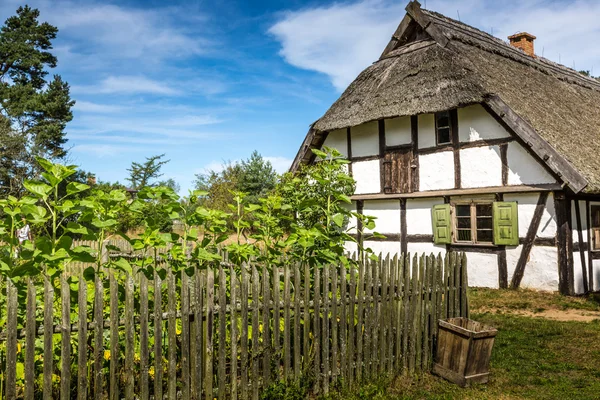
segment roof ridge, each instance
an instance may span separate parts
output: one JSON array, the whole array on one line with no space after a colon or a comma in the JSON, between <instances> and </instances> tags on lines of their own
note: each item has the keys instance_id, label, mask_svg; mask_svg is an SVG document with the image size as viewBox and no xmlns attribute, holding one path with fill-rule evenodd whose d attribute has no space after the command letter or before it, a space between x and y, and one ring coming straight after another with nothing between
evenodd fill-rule
<instances>
[{"instance_id":1,"label":"roof ridge","mask_svg":"<svg viewBox=\"0 0 600 400\"><path fill-rule=\"evenodd\" d=\"M571 83L576 84L593 89L600 90L600 82L593 78L584 75L573 69L540 56L531 57L527 55L521 50L514 47L505 41L466 23L453 19L442 14L431 10L422 9L423 12L433 19L435 24L442 25L447 28L452 29L460 29L461 33L471 37L475 40L480 40L495 46L499 46L500 49L511 54L498 54L504 57L513 59L515 61L523 63L533 67L541 68L565 75L572 79ZM449 38L465 42L458 37ZM483 48L484 51L496 53L487 49ZM467 44L474 45L475 43L466 42Z\"/></svg>"}]
</instances>

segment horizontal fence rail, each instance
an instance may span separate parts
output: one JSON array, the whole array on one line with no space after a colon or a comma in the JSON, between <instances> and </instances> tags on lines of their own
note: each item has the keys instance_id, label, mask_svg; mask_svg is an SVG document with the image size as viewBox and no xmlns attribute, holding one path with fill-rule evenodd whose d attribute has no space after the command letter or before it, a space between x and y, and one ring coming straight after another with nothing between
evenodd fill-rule
<instances>
[{"instance_id":1,"label":"horizontal fence rail","mask_svg":"<svg viewBox=\"0 0 600 400\"><path fill-rule=\"evenodd\" d=\"M0 333L3 389L5 398L118 399L180 398L185 399L258 399L261 392L273 383L289 380L309 382L315 393L327 393L331 387L346 386L384 374L411 373L429 370L436 342L437 320L468 315L465 254L449 253L444 256L406 255L359 261L352 267L330 266L314 269L298 264L285 264L281 267L253 263L236 265L227 262L191 272L167 270L163 280L156 272L149 277L139 272L128 273L112 269L102 271L89 282L84 279L85 265L70 266L56 281L43 277L30 278L23 289L8 281L1 299L6 306L4 329Z\"/></svg>"}]
</instances>

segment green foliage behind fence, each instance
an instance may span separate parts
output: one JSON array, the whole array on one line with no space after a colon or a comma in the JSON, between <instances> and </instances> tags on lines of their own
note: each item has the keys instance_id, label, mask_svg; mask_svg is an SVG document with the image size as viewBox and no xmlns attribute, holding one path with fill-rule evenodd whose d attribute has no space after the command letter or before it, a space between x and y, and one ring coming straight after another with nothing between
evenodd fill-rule
<instances>
[{"instance_id":1,"label":"green foliage behind fence","mask_svg":"<svg viewBox=\"0 0 600 400\"><path fill-rule=\"evenodd\" d=\"M258 262L236 264L225 261L201 270L175 272L168 267L163 280L156 271L150 278L135 269L129 272L106 268L89 283L83 276L86 265L73 265L52 284L47 279L41 288L31 280L24 298L20 298L9 280L6 299L8 318L6 327L0 335L3 343L3 385L7 398L47 396L51 398L165 398L199 399L228 398L257 399L263 394L278 393L279 382L293 382L292 386L324 394L333 387L350 385L385 374L429 370L435 344L438 318L468 315L466 292L466 259L464 254L449 253L445 258L420 255L357 261L355 266L332 265L314 269L296 262L277 267ZM125 247L123 243L110 243L114 248Z\"/></svg>"}]
</instances>

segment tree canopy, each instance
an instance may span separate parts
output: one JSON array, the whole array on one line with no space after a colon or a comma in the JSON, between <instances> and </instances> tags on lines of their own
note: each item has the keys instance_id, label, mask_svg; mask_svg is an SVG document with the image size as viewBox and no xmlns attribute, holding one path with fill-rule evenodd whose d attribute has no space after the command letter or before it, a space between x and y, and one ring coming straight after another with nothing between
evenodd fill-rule
<instances>
[{"instance_id":1,"label":"tree canopy","mask_svg":"<svg viewBox=\"0 0 600 400\"><path fill-rule=\"evenodd\" d=\"M50 51L59 29L49 24L38 20L40 14L38 10L25 6L18 8L16 15L9 17L0 30L0 194L20 196L23 192L23 181L37 177L41 171L34 157L44 157L50 159L60 159L66 155L65 142L65 129L68 122L72 120L72 113L71 109L75 102L70 98L69 85L57 74L51 80L47 79L48 69L56 67L57 59Z\"/></svg>"},{"instance_id":2,"label":"tree canopy","mask_svg":"<svg viewBox=\"0 0 600 400\"><path fill-rule=\"evenodd\" d=\"M162 160L165 155L163 152L163 154L147 157L145 162L141 163L136 162L132 162L131 167L126 171L129 171L130 175L127 179L130 183L132 189L139 190L146 187L159 186L159 182L154 182L152 181L162 176L161 169L163 165L167 164L170 160ZM176 184L172 179L170 182Z\"/></svg>"}]
</instances>

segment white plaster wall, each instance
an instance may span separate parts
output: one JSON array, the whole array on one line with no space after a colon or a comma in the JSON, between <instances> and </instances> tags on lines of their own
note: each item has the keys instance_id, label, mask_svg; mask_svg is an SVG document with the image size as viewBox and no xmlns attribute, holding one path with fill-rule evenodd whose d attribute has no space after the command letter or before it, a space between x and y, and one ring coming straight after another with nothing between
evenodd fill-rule
<instances>
[{"instance_id":1,"label":"white plaster wall","mask_svg":"<svg viewBox=\"0 0 600 400\"><path fill-rule=\"evenodd\" d=\"M388 254L392 257L397 254L401 252L400 242L390 241L364 241L364 248L370 248L378 257L381 252L383 257L387 256Z\"/></svg>"},{"instance_id":2,"label":"white plaster wall","mask_svg":"<svg viewBox=\"0 0 600 400\"><path fill-rule=\"evenodd\" d=\"M499 146L491 146L487 147L479 147L460 150L461 187L466 188L498 186L502 186L502 162L500 156L500 151Z\"/></svg>"},{"instance_id":3,"label":"white plaster wall","mask_svg":"<svg viewBox=\"0 0 600 400\"><path fill-rule=\"evenodd\" d=\"M430 243L407 243L407 250L411 255L411 259L414 254L420 255L424 253L427 255L431 255L433 253L436 258L439 253L444 257L446 253L446 245L436 245L432 242Z\"/></svg>"},{"instance_id":4,"label":"white plaster wall","mask_svg":"<svg viewBox=\"0 0 600 400\"><path fill-rule=\"evenodd\" d=\"M355 157L377 155L379 154L379 135L378 122L374 121L363 124L357 126L351 127L351 148L352 156Z\"/></svg>"},{"instance_id":5,"label":"white plaster wall","mask_svg":"<svg viewBox=\"0 0 600 400\"><path fill-rule=\"evenodd\" d=\"M407 200L406 205L407 234L411 235L416 234L429 235L433 235L431 216L431 210L434 205L444 204L444 198L427 198L425 199L411 199Z\"/></svg>"},{"instance_id":6,"label":"white plaster wall","mask_svg":"<svg viewBox=\"0 0 600 400\"><path fill-rule=\"evenodd\" d=\"M454 156L452 151L446 151L419 156L419 190L422 191L447 189L454 188Z\"/></svg>"},{"instance_id":7,"label":"white plaster wall","mask_svg":"<svg viewBox=\"0 0 600 400\"><path fill-rule=\"evenodd\" d=\"M543 166L535 159L517 142L513 142L508 144L507 155L507 160L509 169L508 178L508 185L524 185L533 184L556 183L556 181L548 171L547 171L545 166Z\"/></svg>"},{"instance_id":8,"label":"white plaster wall","mask_svg":"<svg viewBox=\"0 0 600 400\"><path fill-rule=\"evenodd\" d=\"M506 138L512 136L479 104L457 109L458 118L459 136L459 142L472 142L485 139L489 139Z\"/></svg>"},{"instance_id":9,"label":"white plaster wall","mask_svg":"<svg viewBox=\"0 0 600 400\"><path fill-rule=\"evenodd\" d=\"M533 246L527 263L525 269L523 279L521 282L521 287L526 288L531 288L541 290L554 291L558 291L558 255L556 247L540 246Z\"/></svg>"},{"instance_id":10,"label":"white plaster wall","mask_svg":"<svg viewBox=\"0 0 600 400\"><path fill-rule=\"evenodd\" d=\"M576 294L581 294L585 293L583 283L583 273L582 268L581 257L579 251L575 251L577 252L573 252L573 269L574 285L574 289ZM585 275L587 280L588 275L587 266L587 254L586 257L586 268ZM573 232L573 236L576 237L576 232Z\"/></svg>"},{"instance_id":11,"label":"white plaster wall","mask_svg":"<svg viewBox=\"0 0 600 400\"><path fill-rule=\"evenodd\" d=\"M388 119L385 120L385 137L387 146L391 146L409 144L412 142L411 131L411 117L398 117L400 118Z\"/></svg>"},{"instance_id":12,"label":"white plaster wall","mask_svg":"<svg viewBox=\"0 0 600 400\"><path fill-rule=\"evenodd\" d=\"M436 146L435 129L435 123L434 114L423 114L418 116L418 148L425 148L432 147Z\"/></svg>"},{"instance_id":13,"label":"white plaster wall","mask_svg":"<svg viewBox=\"0 0 600 400\"><path fill-rule=\"evenodd\" d=\"M347 133L346 129L340 129L329 132L324 142L323 146L331 147L336 149L346 158L348 157L347 150L348 150L347 145Z\"/></svg>"},{"instance_id":14,"label":"white plaster wall","mask_svg":"<svg viewBox=\"0 0 600 400\"><path fill-rule=\"evenodd\" d=\"M399 200L377 200L375 201L364 201L363 214L376 217L375 222L376 226L374 230L369 230L365 228L365 232L369 233L375 231L385 235L387 233L400 234L400 205Z\"/></svg>"},{"instance_id":15,"label":"white plaster wall","mask_svg":"<svg viewBox=\"0 0 600 400\"><path fill-rule=\"evenodd\" d=\"M539 290L554 291L558 290L558 256L556 247L542 246L534 246L531 250L530 255L525 267L523 278L521 282L521 287L526 288L530 288ZM512 279L516 265L519 259L523 246L520 245L514 248L506 248L507 258L508 279L509 283Z\"/></svg>"},{"instance_id":16,"label":"white plaster wall","mask_svg":"<svg viewBox=\"0 0 600 400\"><path fill-rule=\"evenodd\" d=\"M579 240L577 230L581 229L583 237L583 243L587 243L588 241L587 211L585 201L579 201L579 206L581 221L581 225L579 228L577 221L575 207L575 200L571 204L571 210L573 233L573 242L578 244ZM587 251L586 256L587 258Z\"/></svg>"},{"instance_id":17,"label":"white plaster wall","mask_svg":"<svg viewBox=\"0 0 600 400\"><path fill-rule=\"evenodd\" d=\"M600 260L593 260L593 274L594 290L596 290L596 291L600 290Z\"/></svg>"},{"instance_id":18,"label":"white plaster wall","mask_svg":"<svg viewBox=\"0 0 600 400\"><path fill-rule=\"evenodd\" d=\"M357 243L348 241L347 243L346 241L344 247L346 252L351 254L351 255L358 252L358 248Z\"/></svg>"},{"instance_id":19,"label":"white plaster wall","mask_svg":"<svg viewBox=\"0 0 600 400\"><path fill-rule=\"evenodd\" d=\"M582 243L588 243L588 232L587 215L588 211L586 207L585 201L579 201L579 206L581 221L581 226L578 225L576 216L575 205L575 201L571 202L572 212L571 211L572 219L572 224L573 230L572 235L573 239L573 243L579 243L578 229L581 229L582 235ZM588 263L589 252L584 250L585 268L585 272L582 270L581 255L579 251L573 252L574 268L574 280L575 292L579 294L584 293L583 280L584 273L587 281L589 278L589 267Z\"/></svg>"},{"instance_id":20,"label":"white plaster wall","mask_svg":"<svg viewBox=\"0 0 600 400\"><path fill-rule=\"evenodd\" d=\"M379 160L371 160L369 161L352 162L352 175L356 181L356 187L355 194L381 193L380 170L380 164Z\"/></svg>"},{"instance_id":21,"label":"white plaster wall","mask_svg":"<svg viewBox=\"0 0 600 400\"><path fill-rule=\"evenodd\" d=\"M349 218L347 228L348 229L348 233L353 234L357 233L357 217L353 216ZM355 201L354 201L350 204L346 204L343 206L346 210L354 212L358 211L357 210L357 206Z\"/></svg>"},{"instance_id":22,"label":"white plaster wall","mask_svg":"<svg viewBox=\"0 0 600 400\"><path fill-rule=\"evenodd\" d=\"M525 193L521 194L504 194L504 201L510 202L515 201L518 203L518 207L519 237L523 238L526 237L529 226L533 217L539 196L539 193ZM548 197L539 227L537 232L537 236L543 238L552 238L556 236L557 229L553 195L550 193Z\"/></svg>"},{"instance_id":23,"label":"white plaster wall","mask_svg":"<svg viewBox=\"0 0 600 400\"><path fill-rule=\"evenodd\" d=\"M467 255L467 262L468 284L472 287L477 287L498 288L498 260L496 254L491 254L475 253L469 252Z\"/></svg>"}]
</instances>

